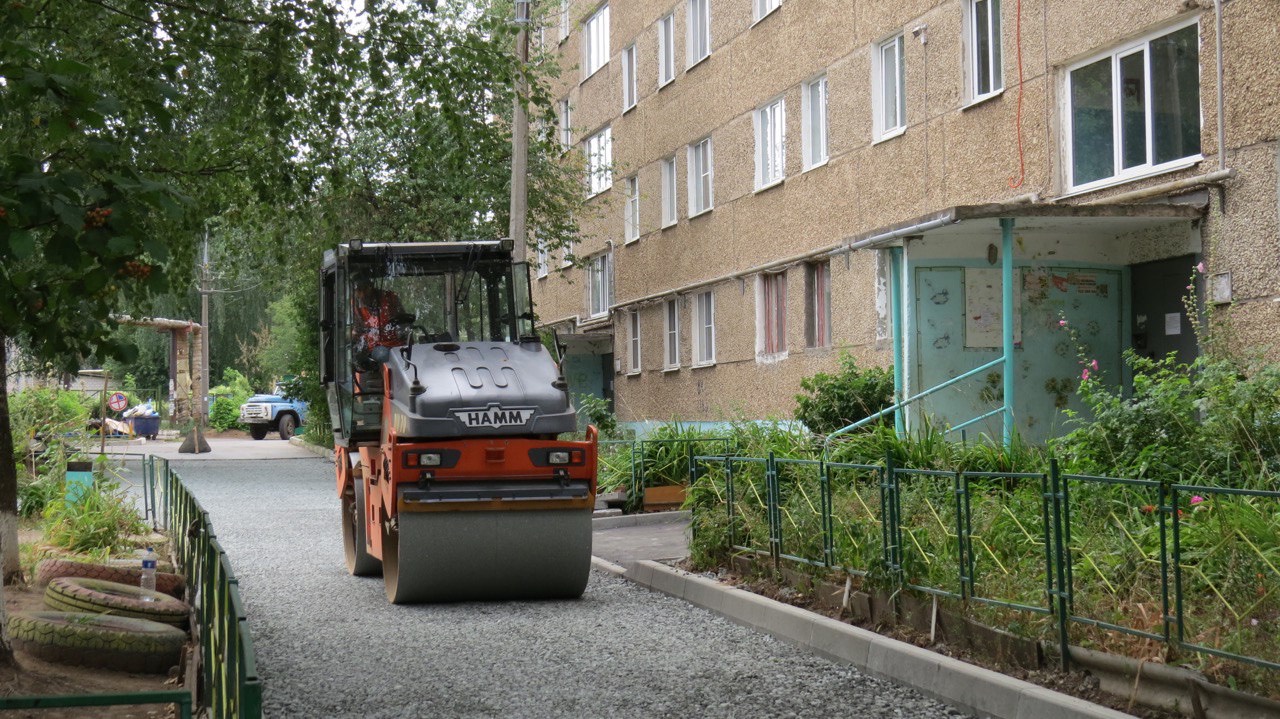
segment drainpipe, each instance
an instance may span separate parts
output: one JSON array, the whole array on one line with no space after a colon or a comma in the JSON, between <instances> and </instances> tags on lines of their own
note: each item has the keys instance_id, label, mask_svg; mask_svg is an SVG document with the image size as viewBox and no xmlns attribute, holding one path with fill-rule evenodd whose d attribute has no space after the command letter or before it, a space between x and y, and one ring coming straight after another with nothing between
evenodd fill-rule
<instances>
[{"instance_id":1,"label":"drainpipe","mask_svg":"<svg viewBox=\"0 0 1280 719\"><path fill-rule=\"evenodd\" d=\"M906 340L904 334L902 296L903 248L895 247L888 249L891 262L890 296L892 321L894 364L894 401L899 404L905 397L905 382L904 347ZM905 408L894 412L895 433L900 437L905 436Z\"/></svg>"},{"instance_id":2,"label":"drainpipe","mask_svg":"<svg viewBox=\"0 0 1280 719\"><path fill-rule=\"evenodd\" d=\"M1225 125L1224 113L1225 109L1223 35L1223 0L1215 0L1216 68L1217 132L1219 171L1226 170Z\"/></svg>"},{"instance_id":3,"label":"drainpipe","mask_svg":"<svg viewBox=\"0 0 1280 719\"><path fill-rule=\"evenodd\" d=\"M1003 425L1003 441L1006 448L1011 445L1014 425L1013 413L1015 385L1014 339L1013 232L1014 218L1001 218L1000 223L1002 234L1002 321L1004 361L1003 366L1004 402Z\"/></svg>"}]
</instances>

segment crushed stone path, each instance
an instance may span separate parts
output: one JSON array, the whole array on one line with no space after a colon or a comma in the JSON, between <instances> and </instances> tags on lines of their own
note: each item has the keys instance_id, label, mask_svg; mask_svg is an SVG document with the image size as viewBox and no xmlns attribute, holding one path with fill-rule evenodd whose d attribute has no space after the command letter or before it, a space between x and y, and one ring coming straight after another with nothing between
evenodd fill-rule
<instances>
[{"instance_id":1,"label":"crushed stone path","mask_svg":"<svg viewBox=\"0 0 1280 719\"><path fill-rule=\"evenodd\" d=\"M237 575L255 641L259 672L265 683L264 714L269 717L663 717L961 717L965 714L905 688L826 660L730 622L714 614L597 571L580 601L394 606L385 601L381 578L352 578L345 571L331 465L320 458L270 461L175 462L174 466L206 510Z\"/></svg>"}]
</instances>

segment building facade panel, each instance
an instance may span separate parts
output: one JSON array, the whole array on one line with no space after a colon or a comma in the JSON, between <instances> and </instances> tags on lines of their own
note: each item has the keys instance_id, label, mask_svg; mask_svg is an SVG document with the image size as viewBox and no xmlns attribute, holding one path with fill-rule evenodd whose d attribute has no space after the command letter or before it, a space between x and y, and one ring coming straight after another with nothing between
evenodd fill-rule
<instances>
[{"instance_id":1,"label":"building facade panel","mask_svg":"<svg viewBox=\"0 0 1280 719\"><path fill-rule=\"evenodd\" d=\"M987 93L977 94L969 0L913 0L901 3L788 0L759 20L747 0L710 0L711 54L688 67L689 4L644 1L613 9L609 62L588 80L566 71L562 89L575 103L576 145L605 125L614 133L613 189L592 200L577 252L584 257L612 246L616 270L613 320L569 327L575 332L613 335L613 352L625 358L629 311L641 299L642 371L618 378L616 407L623 420L786 415L802 376L834 369L842 351L864 364L892 365L895 342L906 354L899 372L912 393L1005 350L991 345L999 287L992 274L1004 260L999 219L1012 223L1017 333L1036 340L1009 349L1026 372L1018 371L1017 427L1031 437L1050 436L1060 428L1056 406L1074 371L1074 352L1057 353L1056 318L1098 315L1098 353L1115 366L1123 349L1197 351L1181 334L1177 296L1201 260L1209 270L1192 281L1198 292L1231 292L1215 313L1250 331L1241 344L1280 354L1280 68L1275 62L1280 5L1266 0L1236 0L1223 4L1226 156L1219 158L1214 7L1153 0L1031 0L999 2L998 57L988 55ZM761 273L786 273L786 353L760 355ZM536 284L540 315L548 320L586 315L582 272L572 269ZM778 182L762 188L758 167L776 167L775 155L759 159L757 111L780 97L785 117L784 169ZM806 263L830 265L830 346L809 347ZM826 76L826 161L809 169L805 156L804 83ZM690 218L690 146L709 136L712 144L713 209ZM693 309L706 290L715 296L715 365L694 368ZM994 394L974 385L955 397L932 399L921 411L954 423L984 409ZM664 299L679 296L681 367L663 371ZM635 43L639 103L623 113L620 52ZM659 20L671 12L675 79L658 85ZM624 238L625 178L635 175L641 188L639 240ZM901 33L902 73L884 74L879 42ZM664 228L662 162L673 158L675 223ZM903 114L877 139L876 110L895 101L900 76ZM1145 82L1195 61L1195 72L1176 76L1189 95L1168 95L1172 82ZM901 337L893 337L889 297L895 287L902 293ZM1159 281L1165 306L1148 306L1134 293ZM569 66L581 54L576 28L559 49ZM1191 22L1196 46L1159 39ZM1140 65L1116 51L1144 41ZM899 253L902 272L888 273L891 253ZM580 18L599 6L574 4Z\"/></svg>"}]
</instances>

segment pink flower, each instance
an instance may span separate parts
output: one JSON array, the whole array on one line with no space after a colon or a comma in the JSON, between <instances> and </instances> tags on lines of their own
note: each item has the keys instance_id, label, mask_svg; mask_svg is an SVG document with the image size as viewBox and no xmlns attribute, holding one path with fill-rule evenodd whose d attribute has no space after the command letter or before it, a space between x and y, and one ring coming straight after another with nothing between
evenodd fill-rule
<instances>
[{"instance_id":1,"label":"pink flower","mask_svg":"<svg viewBox=\"0 0 1280 719\"><path fill-rule=\"evenodd\" d=\"M1094 371L1096 371L1100 368L1096 359L1095 359L1090 362L1090 369Z\"/></svg>"},{"instance_id":2,"label":"pink flower","mask_svg":"<svg viewBox=\"0 0 1280 719\"><path fill-rule=\"evenodd\" d=\"M1061 327L1065 327L1068 325L1068 321L1064 319L1060 319L1059 322L1059 326Z\"/></svg>"},{"instance_id":3,"label":"pink flower","mask_svg":"<svg viewBox=\"0 0 1280 719\"><path fill-rule=\"evenodd\" d=\"M1259 620L1256 618L1251 618L1250 622L1251 626L1255 627L1259 625Z\"/></svg>"},{"instance_id":4,"label":"pink flower","mask_svg":"<svg viewBox=\"0 0 1280 719\"><path fill-rule=\"evenodd\" d=\"M1202 496L1198 495L1193 495L1190 500L1190 504L1194 506L1202 503L1206 500Z\"/></svg>"},{"instance_id":5,"label":"pink flower","mask_svg":"<svg viewBox=\"0 0 1280 719\"><path fill-rule=\"evenodd\" d=\"M1087 368L1085 368L1082 373L1081 377L1082 381L1087 381L1090 376L1090 370Z\"/></svg>"},{"instance_id":6,"label":"pink flower","mask_svg":"<svg viewBox=\"0 0 1280 719\"><path fill-rule=\"evenodd\" d=\"M1198 273L1203 274L1206 272L1206 264L1202 261L1195 266L1195 268Z\"/></svg>"}]
</instances>

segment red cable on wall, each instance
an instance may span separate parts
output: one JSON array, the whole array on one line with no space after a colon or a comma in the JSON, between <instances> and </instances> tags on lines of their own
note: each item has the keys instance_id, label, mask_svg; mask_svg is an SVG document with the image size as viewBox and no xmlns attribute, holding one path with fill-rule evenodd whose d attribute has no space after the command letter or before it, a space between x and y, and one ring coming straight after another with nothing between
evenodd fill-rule
<instances>
[{"instance_id":1,"label":"red cable on wall","mask_svg":"<svg viewBox=\"0 0 1280 719\"><path fill-rule=\"evenodd\" d=\"M1015 28L1019 85L1017 106L1015 120L1015 125L1018 149L1020 173L1015 183L1012 177L1008 180L1010 189L1021 187L1025 179L1025 162L1024 145L1022 135L1022 111L1024 91L1023 86L1023 62L1021 36L1021 0L1017 0L1016 7L1016 19Z\"/></svg>"}]
</instances>

